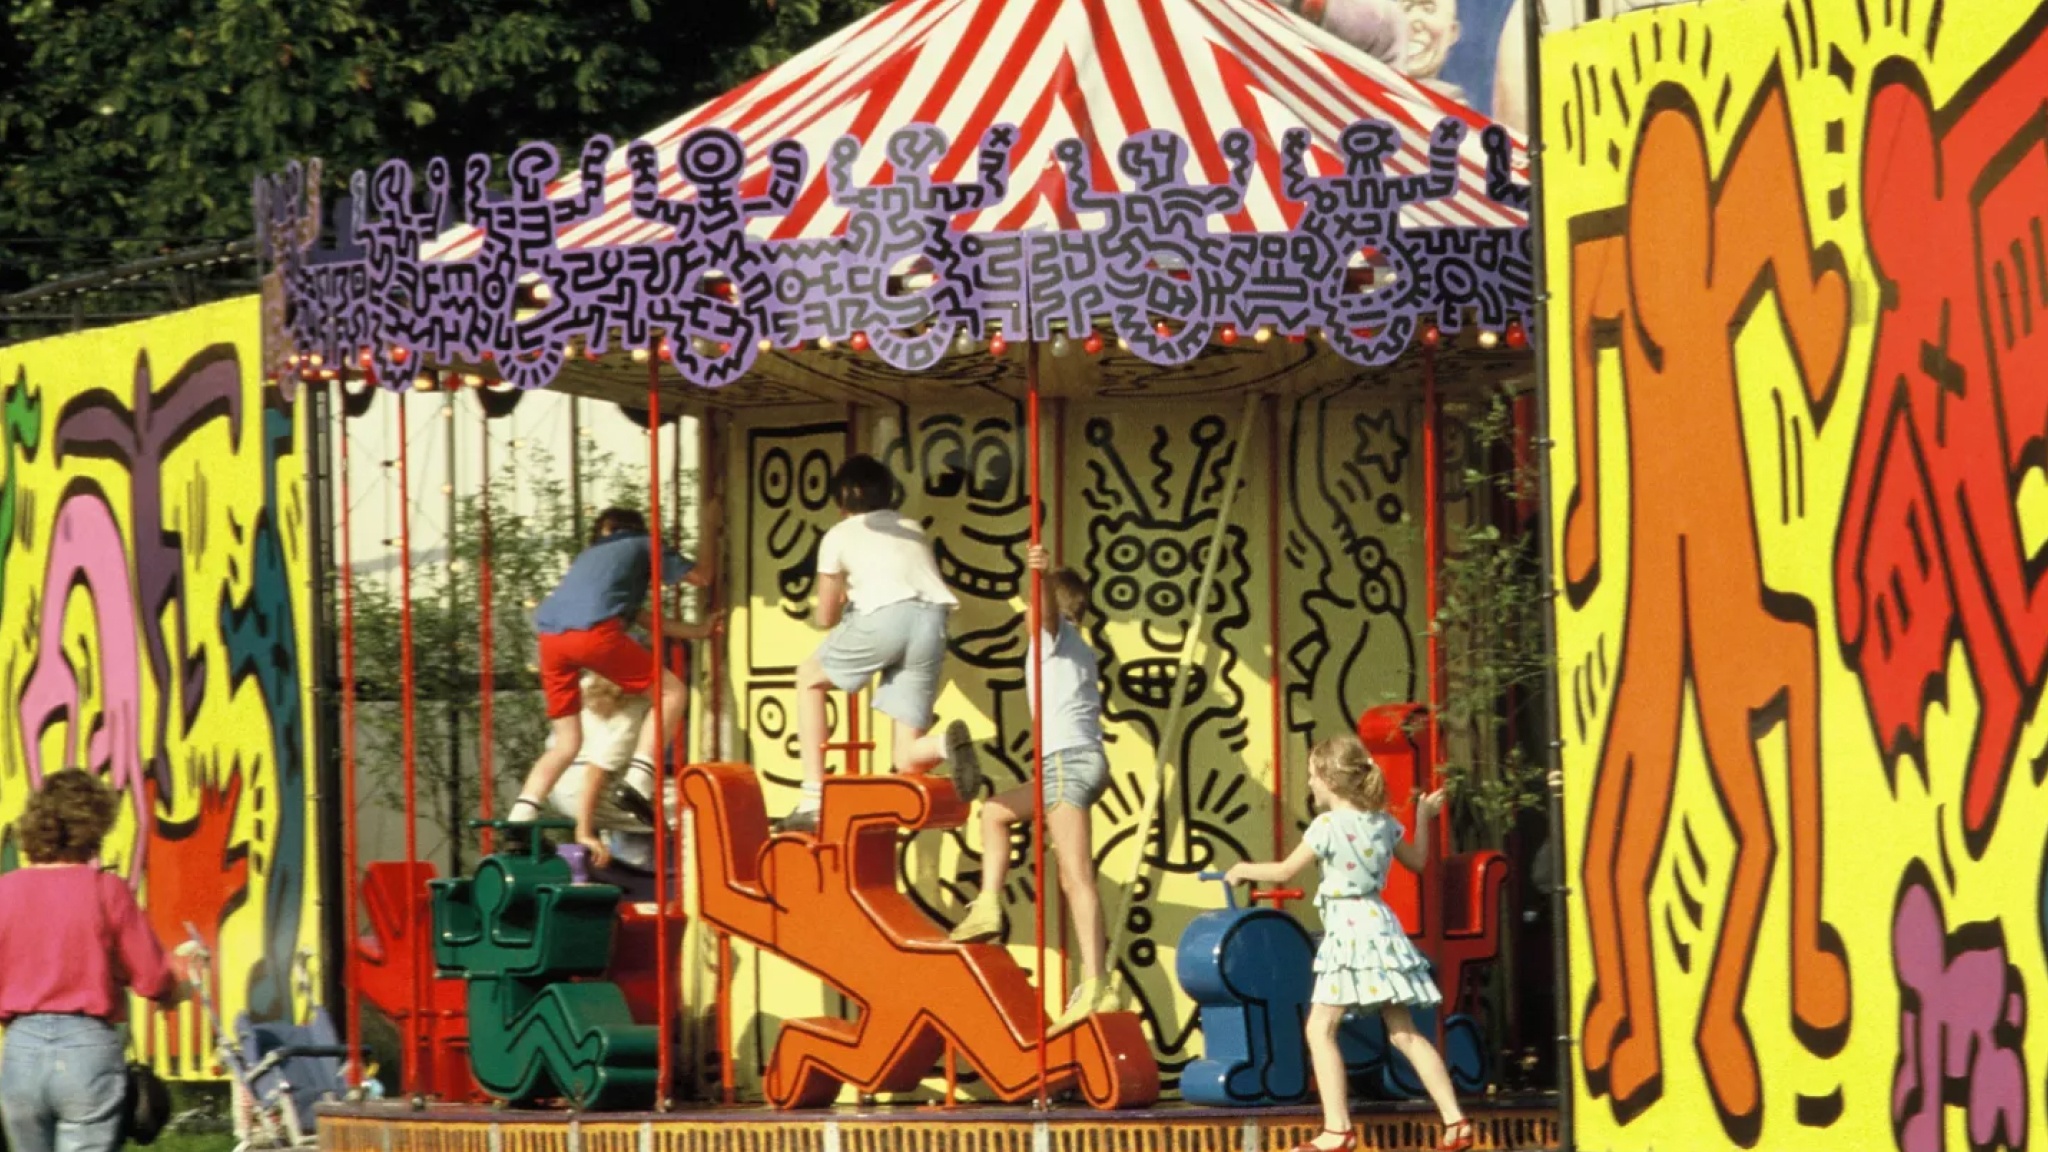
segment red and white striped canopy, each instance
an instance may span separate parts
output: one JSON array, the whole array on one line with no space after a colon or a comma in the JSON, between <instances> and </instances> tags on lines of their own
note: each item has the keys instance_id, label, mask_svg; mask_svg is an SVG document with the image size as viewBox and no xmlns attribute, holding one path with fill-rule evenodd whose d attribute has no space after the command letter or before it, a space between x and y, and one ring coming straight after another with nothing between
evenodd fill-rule
<instances>
[{"instance_id":1,"label":"red and white striped canopy","mask_svg":"<svg viewBox=\"0 0 2048 1152\"><path fill-rule=\"evenodd\" d=\"M1012 182L1004 202L956 221L956 227L977 231L1077 230L1088 226L1068 207L1064 177L1051 158L1055 143L1077 137L1094 152L1097 179L1115 187L1121 174L1108 159L1128 136L1145 129L1172 130L1190 141L1190 181L1221 184L1229 175L1218 139L1237 126L1253 135L1260 159L1241 211L1224 221L1233 230L1281 231L1291 227L1300 207L1282 197L1279 143L1287 129L1307 129L1320 172L1341 172L1336 140L1348 124L1367 117L1391 122L1404 136L1396 174L1423 172L1430 130L1446 115L1467 121L1463 180L1456 196L1403 209L1410 226L1521 226L1525 216L1487 197L1479 114L1420 85L1269 0L899 0L759 77L645 135L662 152L664 195L688 195L675 166L675 148L692 130L715 125L738 135L749 153L745 192L756 196L767 186L769 145L785 138L802 142L812 161L807 183L791 213L752 222L762 239L810 239L838 235L849 214L832 202L822 161L833 141L848 134L867 143L854 174L863 184L887 177L881 144L896 128L924 122L944 130L952 144L932 175L939 181L971 179L982 133L1001 122L1017 126ZM662 235L662 226L635 218L622 148L608 167L604 209L596 218L564 229L559 242L571 248L642 242ZM465 226L444 236L425 255L460 260L476 252L482 234ZM550 194L574 195L573 171ZM1517 137L1517 177L1526 176Z\"/></svg>"}]
</instances>

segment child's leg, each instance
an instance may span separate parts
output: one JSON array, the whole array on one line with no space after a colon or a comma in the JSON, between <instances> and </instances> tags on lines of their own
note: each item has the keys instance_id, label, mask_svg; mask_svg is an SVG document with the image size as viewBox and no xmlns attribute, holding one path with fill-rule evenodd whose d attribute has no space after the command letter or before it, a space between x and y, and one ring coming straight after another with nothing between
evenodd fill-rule
<instances>
[{"instance_id":1,"label":"child's leg","mask_svg":"<svg viewBox=\"0 0 2048 1152\"><path fill-rule=\"evenodd\" d=\"M1458 1102L1446 1066L1432 1041L1417 1030L1407 1007L1390 1005L1381 1010L1391 1045L1410 1062L1437 1107L1446 1126L1456 1124L1465 1118Z\"/></svg>"},{"instance_id":2,"label":"child's leg","mask_svg":"<svg viewBox=\"0 0 2048 1152\"><path fill-rule=\"evenodd\" d=\"M581 745L580 713L573 713L551 720L552 741L529 771L518 798L507 816L508 821L530 822L540 817L547 802L547 797L568 767L578 755Z\"/></svg>"},{"instance_id":3,"label":"child's leg","mask_svg":"<svg viewBox=\"0 0 2048 1152\"><path fill-rule=\"evenodd\" d=\"M1061 803L1048 811L1046 819L1059 870L1060 884L1075 926L1084 982L1100 982L1106 973L1106 937L1096 869L1092 857L1091 810L1068 803Z\"/></svg>"},{"instance_id":4,"label":"child's leg","mask_svg":"<svg viewBox=\"0 0 2048 1152\"><path fill-rule=\"evenodd\" d=\"M518 797L507 814L509 822L530 822L541 817L551 791L581 750L581 679L583 668L576 657L592 641L591 633L541 634L539 642L539 676L551 725L551 741L529 772Z\"/></svg>"},{"instance_id":5,"label":"child's leg","mask_svg":"<svg viewBox=\"0 0 2048 1152\"><path fill-rule=\"evenodd\" d=\"M826 770L824 746L828 735L828 691L833 687L817 652L800 665L797 674L797 713L802 775L802 793L797 811L816 811Z\"/></svg>"},{"instance_id":6,"label":"child's leg","mask_svg":"<svg viewBox=\"0 0 2048 1152\"><path fill-rule=\"evenodd\" d=\"M1029 788L1016 788L984 801L981 810L982 838L982 873L979 892L962 919L952 932L951 939L960 942L979 942L1001 934L1001 892L1009 867L1009 828L1021 819L1031 801Z\"/></svg>"},{"instance_id":7,"label":"child's leg","mask_svg":"<svg viewBox=\"0 0 2048 1152\"><path fill-rule=\"evenodd\" d=\"M1312 1005L1306 1024L1306 1037L1323 1114L1324 1132L1310 1143L1321 1147L1334 1148L1339 1145L1339 1135L1348 1136L1353 1129L1348 1107L1348 1080L1337 1037L1344 1010L1338 1006L1318 1003Z\"/></svg>"},{"instance_id":8,"label":"child's leg","mask_svg":"<svg viewBox=\"0 0 2048 1152\"><path fill-rule=\"evenodd\" d=\"M659 749L672 747L681 727L687 703L685 685L673 672L665 670L662 677L661 728L657 733L651 711L642 724L634 755L636 761L651 764L658 762Z\"/></svg>"}]
</instances>

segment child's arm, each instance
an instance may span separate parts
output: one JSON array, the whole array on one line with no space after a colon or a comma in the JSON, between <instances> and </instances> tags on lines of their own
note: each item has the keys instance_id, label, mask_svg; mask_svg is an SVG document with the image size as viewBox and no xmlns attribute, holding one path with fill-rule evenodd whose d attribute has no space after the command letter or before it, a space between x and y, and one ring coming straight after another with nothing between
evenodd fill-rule
<instances>
[{"instance_id":1,"label":"child's arm","mask_svg":"<svg viewBox=\"0 0 2048 1152\"><path fill-rule=\"evenodd\" d=\"M814 612L816 624L821 628L828 629L835 627L842 617L846 603L845 577L843 573L821 573L817 578L817 596Z\"/></svg>"},{"instance_id":2,"label":"child's arm","mask_svg":"<svg viewBox=\"0 0 2048 1152\"><path fill-rule=\"evenodd\" d=\"M723 632L723 621L716 619L702 623L691 623L664 616L661 620L663 638L669 640L705 640ZM636 622L641 629L652 632L655 620L655 612L650 608L642 610Z\"/></svg>"},{"instance_id":3,"label":"child's arm","mask_svg":"<svg viewBox=\"0 0 2048 1152\"><path fill-rule=\"evenodd\" d=\"M1412 840L1404 839L1396 843L1394 851L1397 861L1418 874L1423 871L1429 858L1433 825L1444 804L1445 794L1441 788L1420 798L1417 803L1415 832Z\"/></svg>"},{"instance_id":4,"label":"child's arm","mask_svg":"<svg viewBox=\"0 0 2048 1152\"><path fill-rule=\"evenodd\" d=\"M1303 870L1315 856L1312 849L1305 840L1284 860L1267 863L1241 862L1231 867L1225 875L1229 883L1285 883Z\"/></svg>"}]
</instances>

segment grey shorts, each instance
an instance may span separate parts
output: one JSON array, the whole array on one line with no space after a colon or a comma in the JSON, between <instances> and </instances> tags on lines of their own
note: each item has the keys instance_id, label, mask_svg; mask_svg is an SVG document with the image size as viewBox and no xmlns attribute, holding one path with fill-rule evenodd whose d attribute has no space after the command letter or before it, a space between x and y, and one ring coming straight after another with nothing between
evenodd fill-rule
<instances>
[{"instance_id":1,"label":"grey shorts","mask_svg":"<svg viewBox=\"0 0 2048 1152\"><path fill-rule=\"evenodd\" d=\"M917 601L902 601L868 612L849 611L818 648L817 657L827 678L842 692L862 691L877 672L882 676L873 698L873 706L880 712L916 729L927 730L933 725L933 708L941 685L946 648L949 607Z\"/></svg>"},{"instance_id":2,"label":"grey shorts","mask_svg":"<svg viewBox=\"0 0 2048 1152\"><path fill-rule=\"evenodd\" d=\"M1109 778L1105 752L1100 744L1049 753L1044 759L1041 772L1041 783L1047 811L1065 803L1085 811L1100 799L1108 786Z\"/></svg>"}]
</instances>

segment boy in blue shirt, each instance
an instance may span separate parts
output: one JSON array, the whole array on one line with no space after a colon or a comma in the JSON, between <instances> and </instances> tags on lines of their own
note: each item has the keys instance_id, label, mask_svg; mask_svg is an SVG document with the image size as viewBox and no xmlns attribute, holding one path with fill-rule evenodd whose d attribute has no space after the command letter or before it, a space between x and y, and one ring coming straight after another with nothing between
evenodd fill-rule
<instances>
[{"instance_id":1,"label":"boy in blue shirt","mask_svg":"<svg viewBox=\"0 0 2048 1152\"><path fill-rule=\"evenodd\" d=\"M645 516L636 510L614 507L601 513L593 526L590 546L577 556L561 580L533 614L539 636L540 678L551 723L551 744L533 766L507 820L528 823L540 817L548 795L582 748L581 680L586 670L602 676L628 695L650 695L655 688L656 661L651 651L627 631L629 624L651 629L656 609L646 606L654 578ZM685 704L683 682L663 668L660 685L663 723L659 732L651 722L642 723L636 748L614 800L629 813L651 824L654 818L655 768L659 751L673 742L682 722ZM665 588L684 583L701 588L709 585L711 570L665 548L660 573ZM716 623L695 625L664 618L664 637L687 640L708 638L717 631ZM588 820L580 820L576 835L600 867L609 862L609 851Z\"/></svg>"}]
</instances>

